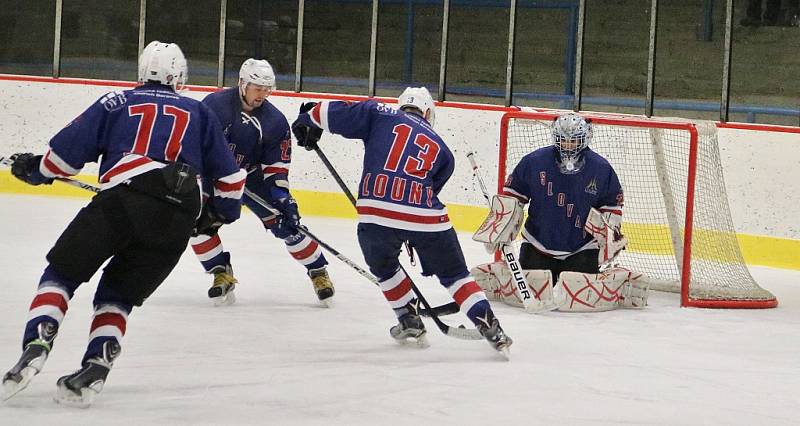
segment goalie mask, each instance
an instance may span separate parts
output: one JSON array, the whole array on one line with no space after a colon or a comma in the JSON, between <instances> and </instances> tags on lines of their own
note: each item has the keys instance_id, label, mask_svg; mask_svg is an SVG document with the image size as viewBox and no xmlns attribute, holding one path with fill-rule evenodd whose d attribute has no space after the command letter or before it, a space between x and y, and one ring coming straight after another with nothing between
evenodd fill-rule
<instances>
[{"instance_id":1,"label":"goalie mask","mask_svg":"<svg viewBox=\"0 0 800 426\"><path fill-rule=\"evenodd\" d=\"M138 68L138 83L155 82L170 86L177 91L182 89L186 81L188 74L187 63L185 57L177 44L171 43L164 43L157 41L151 41L144 49L139 59Z\"/></svg>"},{"instance_id":2,"label":"goalie mask","mask_svg":"<svg viewBox=\"0 0 800 426\"><path fill-rule=\"evenodd\" d=\"M584 162L582 152L590 143L592 136L592 130L591 121L582 117L578 114L574 113L567 113L561 115L554 120L553 127L553 134L554 144L558 151L560 159L560 166L562 173L569 174L573 174L579 172Z\"/></svg>"},{"instance_id":3,"label":"goalie mask","mask_svg":"<svg viewBox=\"0 0 800 426\"><path fill-rule=\"evenodd\" d=\"M427 88L423 87L407 87L403 92L398 99L398 103L401 110L405 108L413 108L420 112L420 116L427 120L430 125L433 126L435 117L435 106L431 95Z\"/></svg>"}]
</instances>

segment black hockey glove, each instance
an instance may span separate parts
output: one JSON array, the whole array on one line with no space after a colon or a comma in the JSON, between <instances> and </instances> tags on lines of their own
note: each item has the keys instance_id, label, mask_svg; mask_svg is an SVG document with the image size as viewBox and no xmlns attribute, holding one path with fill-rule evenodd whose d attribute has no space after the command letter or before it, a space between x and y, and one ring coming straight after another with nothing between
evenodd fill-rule
<instances>
[{"instance_id":1,"label":"black hockey glove","mask_svg":"<svg viewBox=\"0 0 800 426\"><path fill-rule=\"evenodd\" d=\"M323 130L319 128L298 121L297 119L292 126L292 131L296 138L298 145L310 151L318 148L317 142L320 140ZM299 114L307 113L318 103L314 102L309 102L301 104Z\"/></svg>"},{"instance_id":2,"label":"black hockey glove","mask_svg":"<svg viewBox=\"0 0 800 426\"><path fill-rule=\"evenodd\" d=\"M206 202L204 205L199 218L198 218L193 231L193 237L200 235L215 236L220 228L225 222L225 218L217 214L212 207L210 202Z\"/></svg>"},{"instance_id":3,"label":"black hockey glove","mask_svg":"<svg viewBox=\"0 0 800 426\"><path fill-rule=\"evenodd\" d=\"M278 218L273 232L276 237L284 239L297 233L300 226L300 217L296 201L291 196L277 200L276 207L280 210L281 214Z\"/></svg>"},{"instance_id":4,"label":"black hockey glove","mask_svg":"<svg viewBox=\"0 0 800 426\"><path fill-rule=\"evenodd\" d=\"M19 179L31 185L52 184L54 179L44 177L39 170L39 165L43 155L35 155L31 153L17 153L10 156L10 158L13 162L11 169L12 174Z\"/></svg>"}]
</instances>

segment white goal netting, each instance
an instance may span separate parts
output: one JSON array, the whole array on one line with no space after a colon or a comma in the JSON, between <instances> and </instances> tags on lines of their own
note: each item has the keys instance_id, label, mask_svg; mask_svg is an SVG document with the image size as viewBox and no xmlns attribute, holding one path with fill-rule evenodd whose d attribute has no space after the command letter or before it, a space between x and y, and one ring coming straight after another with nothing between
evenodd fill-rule
<instances>
[{"instance_id":1,"label":"white goal netting","mask_svg":"<svg viewBox=\"0 0 800 426\"><path fill-rule=\"evenodd\" d=\"M625 193L623 232L631 242L618 258L620 264L645 274L653 279L653 289L681 292L683 306L734 308L766 308L778 305L775 296L757 284L747 269L740 251L728 204L718 146L715 125L709 122L694 122L686 120L659 120L590 114L582 114L592 119L593 137L590 147L609 160L619 176ZM523 156L536 149L552 143L551 123L558 113L532 113L512 112L504 115L501 127L499 182L503 182Z\"/></svg>"}]
</instances>

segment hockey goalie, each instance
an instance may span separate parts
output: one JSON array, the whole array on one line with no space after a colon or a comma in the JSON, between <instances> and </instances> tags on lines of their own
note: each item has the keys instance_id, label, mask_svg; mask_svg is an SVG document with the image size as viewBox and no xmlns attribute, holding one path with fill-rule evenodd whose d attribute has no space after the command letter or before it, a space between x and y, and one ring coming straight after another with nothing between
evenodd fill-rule
<instances>
[{"instance_id":1,"label":"hockey goalie","mask_svg":"<svg viewBox=\"0 0 800 426\"><path fill-rule=\"evenodd\" d=\"M584 229L593 239L597 246L597 256L598 274L560 270L555 283L551 269L523 269L505 257L522 225L522 206L513 196L497 195L493 199L489 215L472 239L484 243L487 250L492 253L505 247L504 260L480 265L472 269L471 273L490 300L497 300L512 306L524 308L529 314L554 310L580 312L598 312L621 308L641 308L646 306L648 291L647 281L642 274L610 264L628 242L620 232L621 223L609 224L612 215L604 215L594 208L590 210ZM532 298L527 307L516 284L521 278L525 281Z\"/></svg>"}]
</instances>

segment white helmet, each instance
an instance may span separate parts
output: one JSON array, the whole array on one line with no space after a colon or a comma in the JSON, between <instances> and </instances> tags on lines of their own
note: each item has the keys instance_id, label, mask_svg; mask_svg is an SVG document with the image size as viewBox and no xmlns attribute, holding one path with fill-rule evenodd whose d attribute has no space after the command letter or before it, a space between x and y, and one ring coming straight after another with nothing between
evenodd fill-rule
<instances>
[{"instance_id":1,"label":"white helmet","mask_svg":"<svg viewBox=\"0 0 800 426\"><path fill-rule=\"evenodd\" d=\"M259 60L252 58L250 58L244 61L240 69L239 78L239 85L243 91L248 83L265 86L273 90L275 89L275 75L272 67L267 60Z\"/></svg>"},{"instance_id":2,"label":"white helmet","mask_svg":"<svg viewBox=\"0 0 800 426\"><path fill-rule=\"evenodd\" d=\"M173 87L173 89L178 90L185 84L188 75L187 64L185 57L178 45L173 43L164 43L157 41L152 41L145 48L139 58L138 71L138 82L143 83L153 81Z\"/></svg>"},{"instance_id":3,"label":"white helmet","mask_svg":"<svg viewBox=\"0 0 800 426\"><path fill-rule=\"evenodd\" d=\"M432 127L434 125L435 113L435 106L431 95L427 88L423 87L407 87L403 92L398 99L399 108L410 107L417 109Z\"/></svg>"},{"instance_id":4,"label":"white helmet","mask_svg":"<svg viewBox=\"0 0 800 426\"><path fill-rule=\"evenodd\" d=\"M554 144L558 150L561 158L561 168L564 173L577 173L583 164L581 152L590 144L592 136L592 129L591 120L585 119L577 113L570 112L560 115L554 120L553 127L553 136ZM566 146L566 142L573 142Z\"/></svg>"}]
</instances>

